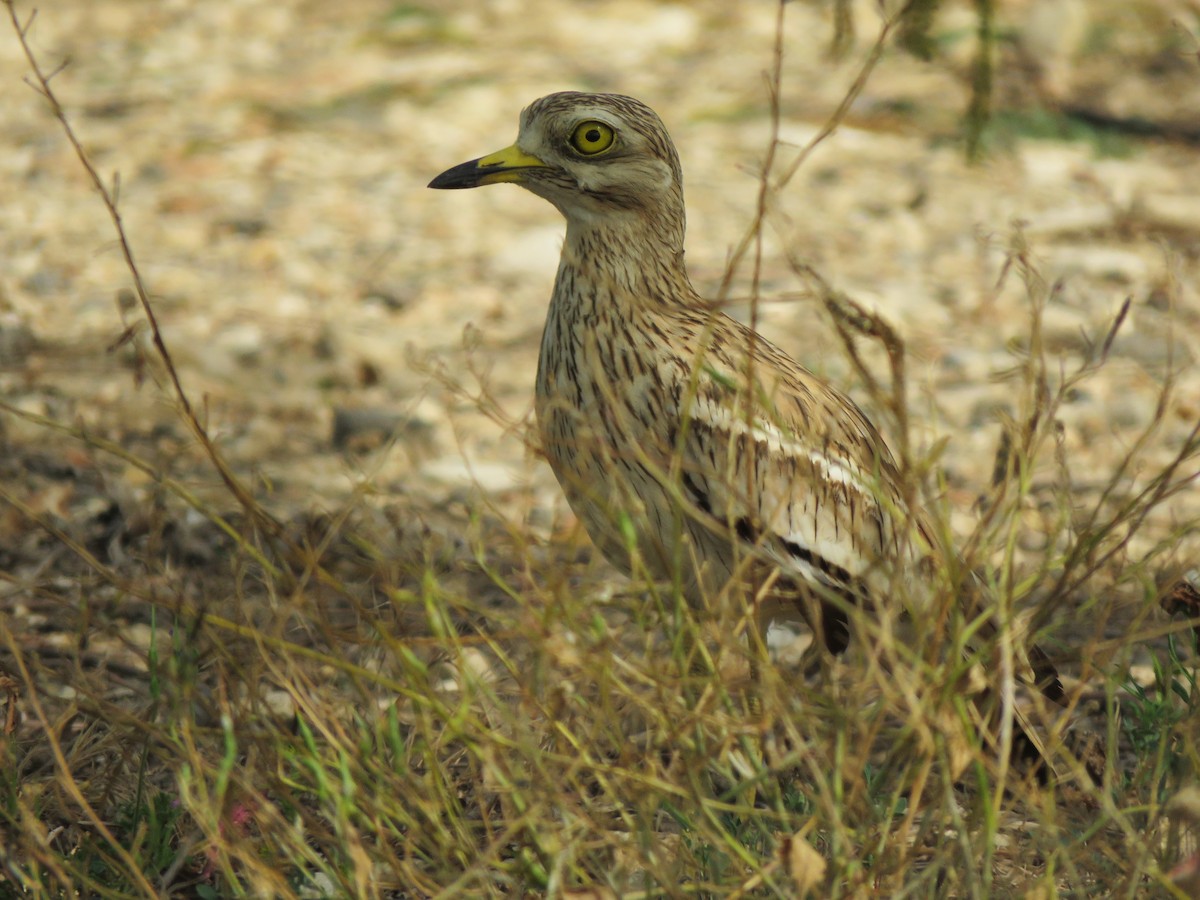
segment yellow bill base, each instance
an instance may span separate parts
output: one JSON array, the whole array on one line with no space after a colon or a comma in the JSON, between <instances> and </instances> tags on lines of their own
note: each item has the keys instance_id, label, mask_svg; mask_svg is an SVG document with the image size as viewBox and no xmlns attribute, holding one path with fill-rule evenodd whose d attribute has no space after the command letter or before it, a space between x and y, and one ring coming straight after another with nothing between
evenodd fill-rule
<instances>
[{"instance_id":1,"label":"yellow bill base","mask_svg":"<svg viewBox=\"0 0 1200 900\"><path fill-rule=\"evenodd\" d=\"M533 168L544 168L545 164L539 159L520 150L515 144L496 153L458 165L437 176L428 186L435 189L456 189L469 188L496 183L522 181L524 171Z\"/></svg>"}]
</instances>

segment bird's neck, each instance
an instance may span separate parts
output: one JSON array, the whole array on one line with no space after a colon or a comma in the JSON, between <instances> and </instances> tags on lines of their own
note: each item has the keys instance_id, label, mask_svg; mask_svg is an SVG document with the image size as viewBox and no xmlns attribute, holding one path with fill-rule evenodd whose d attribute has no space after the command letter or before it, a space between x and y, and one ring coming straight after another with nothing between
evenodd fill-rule
<instances>
[{"instance_id":1,"label":"bird's neck","mask_svg":"<svg viewBox=\"0 0 1200 900\"><path fill-rule=\"evenodd\" d=\"M622 216L607 216L596 219L569 219L555 291L556 299L581 305L577 312L586 312L583 306L626 304L636 307L677 306L696 297L687 275L684 260L682 220L674 227L660 219L655 222L632 213Z\"/></svg>"}]
</instances>

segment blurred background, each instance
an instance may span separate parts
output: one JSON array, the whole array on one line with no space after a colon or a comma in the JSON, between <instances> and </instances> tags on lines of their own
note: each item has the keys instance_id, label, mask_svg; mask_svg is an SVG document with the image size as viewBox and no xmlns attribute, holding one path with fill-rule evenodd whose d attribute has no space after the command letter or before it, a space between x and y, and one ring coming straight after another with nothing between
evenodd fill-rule
<instances>
[{"instance_id":1,"label":"blurred background","mask_svg":"<svg viewBox=\"0 0 1200 900\"><path fill-rule=\"evenodd\" d=\"M631 93L658 109L671 130L683 160L690 220L687 258L701 293L716 294L730 251L752 222L771 125L768 87L778 9L773 3L553 2L160 2L65 0L35 17L29 39L46 69L66 64L53 83L86 148L105 178L119 177L121 214L183 379L224 450L286 503L335 502L359 482L363 466L340 453L359 430L399 427L410 439L367 463L379 489L424 492L431 501L479 487L494 495L538 484L559 516L554 486L514 440L428 372L438 365L476 394L480 377L508 419L526 422L541 324L563 227L552 208L511 186L446 195L424 189L433 174L512 142L520 109L534 98L563 88ZM950 469L969 485L997 439L986 420L1006 398L988 377L1005 363L1005 343L1025 330L1023 290L996 289L1014 223L1021 223L1047 280L1065 279L1047 313L1047 339L1062 353L1077 352L1129 295L1134 313L1118 344L1119 365L1075 404L1077 453L1103 453L1113 433L1146 421L1157 373L1196 354L1200 109L1195 3L1013 0L994 3L987 49L993 72L979 93L980 8L946 1L892 44L838 131L771 202L763 246L762 327L809 367L850 378L841 356L828 353L822 314L783 261L784 248L893 323L908 343L932 435L952 431ZM0 373L4 395L22 408L86 426L188 473L196 458L160 392L136 385L144 337L112 349L139 312L122 304L129 277L104 211L43 101L26 86L23 52L13 35L0 42L0 116L7 150L0 159ZM787 164L838 107L880 31L876 3L788 3L782 37L780 161ZM10 441L46 441L42 428L7 420ZM750 296L750 268L733 273L731 300Z\"/></svg>"}]
</instances>

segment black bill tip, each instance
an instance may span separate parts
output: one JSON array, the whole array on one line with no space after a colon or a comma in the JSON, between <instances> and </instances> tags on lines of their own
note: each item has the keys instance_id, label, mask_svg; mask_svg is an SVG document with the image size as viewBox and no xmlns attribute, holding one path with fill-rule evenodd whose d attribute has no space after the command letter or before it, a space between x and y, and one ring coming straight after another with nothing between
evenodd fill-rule
<instances>
[{"instance_id":1,"label":"black bill tip","mask_svg":"<svg viewBox=\"0 0 1200 900\"><path fill-rule=\"evenodd\" d=\"M457 165L435 177L427 186L433 189L465 189L479 186L481 177L487 173L490 169L481 169L479 165L479 158Z\"/></svg>"}]
</instances>

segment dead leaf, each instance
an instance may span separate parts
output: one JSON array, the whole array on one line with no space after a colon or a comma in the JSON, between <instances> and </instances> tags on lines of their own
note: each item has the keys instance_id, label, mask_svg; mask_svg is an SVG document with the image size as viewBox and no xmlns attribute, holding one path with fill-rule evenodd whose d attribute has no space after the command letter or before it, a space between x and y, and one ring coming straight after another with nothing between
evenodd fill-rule
<instances>
[{"instance_id":1,"label":"dead leaf","mask_svg":"<svg viewBox=\"0 0 1200 900\"><path fill-rule=\"evenodd\" d=\"M799 896L805 896L822 884L825 878L827 863L823 856L798 832L788 839L782 849L783 862L796 885Z\"/></svg>"}]
</instances>

